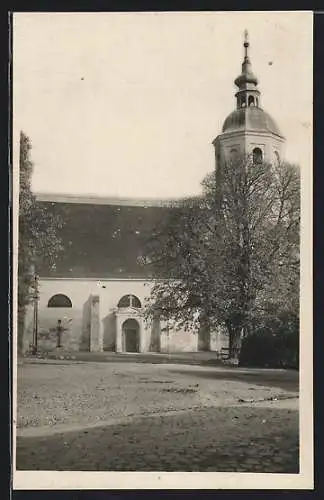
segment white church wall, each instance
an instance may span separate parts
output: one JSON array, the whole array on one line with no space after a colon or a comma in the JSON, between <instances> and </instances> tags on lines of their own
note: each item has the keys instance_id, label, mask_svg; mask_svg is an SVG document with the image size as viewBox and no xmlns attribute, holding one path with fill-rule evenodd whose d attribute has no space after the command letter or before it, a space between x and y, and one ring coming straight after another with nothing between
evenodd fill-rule
<instances>
[{"instance_id":1,"label":"white church wall","mask_svg":"<svg viewBox=\"0 0 324 500\"><path fill-rule=\"evenodd\" d=\"M38 343L41 348L45 350L55 348L56 344L56 338L55 329L58 320L62 320L62 325L64 329L61 342L62 350L85 350L86 348L84 337L83 324L83 313L84 305L91 294L98 294L98 288L95 281L63 279L41 279L39 281L38 328ZM72 302L72 307L48 307L48 300L56 294L62 294L67 296ZM34 319L30 318L31 324ZM32 325L28 330L32 329Z\"/></svg>"},{"instance_id":2,"label":"white church wall","mask_svg":"<svg viewBox=\"0 0 324 500\"><path fill-rule=\"evenodd\" d=\"M79 350L80 348L82 327L82 309L76 308L43 308L39 307L38 320L38 345L45 351L50 350L56 347L56 334L55 329L60 318L64 329L61 340L62 348L68 350ZM24 350L28 350L33 341L33 318L32 307L30 307L26 318L26 325L24 341Z\"/></svg>"},{"instance_id":3,"label":"white church wall","mask_svg":"<svg viewBox=\"0 0 324 500\"><path fill-rule=\"evenodd\" d=\"M239 154L252 154L253 148L258 147L262 150L264 159L270 162L274 162L274 153L276 150L281 158L284 158L284 140L272 134L268 133L248 131L236 131L234 132L229 132L219 135L215 141L215 149L219 148L228 160L231 158L231 153L232 149L236 149Z\"/></svg>"},{"instance_id":4,"label":"white church wall","mask_svg":"<svg viewBox=\"0 0 324 500\"><path fill-rule=\"evenodd\" d=\"M130 279L116 280L105 280L63 279L41 278L39 284L40 299L39 304L39 327L44 333L55 327L59 318L66 330L62 339L62 348L74 350L84 349L82 318L83 307L90 295L99 295L99 309L100 329L103 342L103 350L114 350L116 343L116 324L113 312L122 296L132 294L139 298L143 306L150 293L152 283L145 280ZM190 352L197 351L198 340L196 334L184 330L176 331L171 331L167 334L161 331L161 339L160 348L161 352L179 352L183 351ZM152 348L152 325L143 322L141 348L142 352L150 352ZM48 308L47 305L50 298L57 294L64 294L72 301L72 308ZM28 329L32 331L32 326Z\"/></svg>"},{"instance_id":5,"label":"white church wall","mask_svg":"<svg viewBox=\"0 0 324 500\"><path fill-rule=\"evenodd\" d=\"M98 295L100 300L100 318L103 319L116 307L121 297L125 295L132 294L137 296L143 304L145 299L149 294L149 282L142 280L102 280L62 279L40 278L39 291L40 295L39 306L40 310L52 309L47 307L48 302L51 297L57 294L63 294L70 298L72 302L72 308L82 310L84 304L90 295Z\"/></svg>"},{"instance_id":6,"label":"white church wall","mask_svg":"<svg viewBox=\"0 0 324 500\"><path fill-rule=\"evenodd\" d=\"M245 137L246 145L246 150L247 154L251 154L254 148L258 147L262 150L265 161L273 163L274 159L274 151L277 151L281 159L284 157L284 141L280 138L272 134L266 134L251 132L247 132Z\"/></svg>"},{"instance_id":7,"label":"white church wall","mask_svg":"<svg viewBox=\"0 0 324 500\"><path fill-rule=\"evenodd\" d=\"M149 324L143 321L142 326L142 342L141 344L142 352L147 353L147 352L151 352L151 347L152 329L151 324Z\"/></svg>"},{"instance_id":8,"label":"white church wall","mask_svg":"<svg viewBox=\"0 0 324 500\"><path fill-rule=\"evenodd\" d=\"M174 329L164 329L162 324L161 334L160 349L162 353L183 352L196 352L198 349L198 334L194 332L187 331L183 329L176 330Z\"/></svg>"},{"instance_id":9,"label":"white church wall","mask_svg":"<svg viewBox=\"0 0 324 500\"><path fill-rule=\"evenodd\" d=\"M106 351L114 351L116 346L116 319L114 313L110 313L102 319L103 337L103 350Z\"/></svg>"},{"instance_id":10,"label":"white church wall","mask_svg":"<svg viewBox=\"0 0 324 500\"><path fill-rule=\"evenodd\" d=\"M100 308L102 316L106 316L113 308L117 307L119 300L126 295L135 295L141 302L142 306L144 306L145 300L150 294L150 281L131 279L125 280L101 280L101 288L97 289L97 293L100 297Z\"/></svg>"},{"instance_id":11,"label":"white church wall","mask_svg":"<svg viewBox=\"0 0 324 500\"><path fill-rule=\"evenodd\" d=\"M85 349L82 320L84 305L92 294L99 296L99 311L100 329L103 340L103 346L105 350L113 350L115 342L115 326L112 311L117 305L122 296L130 294L136 295L143 305L145 298L149 292L147 292L148 282L143 280L103 280L63 279L41 278L39 282L39 309L38 322L40 335L39 339L45 350L49 346L55 347L55 343L47 341L48 332L57 325L57 320L61 319L63 327L66 328L62 342L62 348L74 350ZM48 300L56 294L66 295L72 302L72 308L48 307ZM32 315L29 315L27 329L30 342L32 342ZM144 343L145 349L150 340L145 339Z\"/></svg>"}]
</instances>

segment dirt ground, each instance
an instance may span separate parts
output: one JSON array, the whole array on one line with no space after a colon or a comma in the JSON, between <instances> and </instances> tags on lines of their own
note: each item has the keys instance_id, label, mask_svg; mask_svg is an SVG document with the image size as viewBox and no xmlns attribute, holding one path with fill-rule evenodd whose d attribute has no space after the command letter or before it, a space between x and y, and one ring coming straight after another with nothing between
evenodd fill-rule
<instances>
[{"instance_id":1,"label":"dirt ground","mask_svg":"<svg viewBox=\"0 0 324 500\"><path fill-rule=\"evenodd\" d=\"M298 473L298 372L278 370L249 370L237 368L209 367L169 364L147 364L130 362L106 363L38 360L21 363L18 367L17 411L17 469L42 470L145 470L244 471Z\"/></svg>"}]
</instances>

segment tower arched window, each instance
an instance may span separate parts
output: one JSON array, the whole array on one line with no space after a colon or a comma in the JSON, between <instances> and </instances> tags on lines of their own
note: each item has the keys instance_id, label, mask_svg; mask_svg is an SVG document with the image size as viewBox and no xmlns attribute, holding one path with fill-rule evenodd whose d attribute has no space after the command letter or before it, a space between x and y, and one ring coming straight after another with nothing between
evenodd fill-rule
<instances>
[{"instance_id":1,"label":"tower arched window","mask_svg":"<svg viewBox=\"0 0 324 500\"><path fill-rule=\"evenodd\" d=\"M251 107L249 106L254 106L255 102L254 100L254 96L252 96L250 95L248 99L248 106Z\"/></svg>"},{"instance_id":2,"label":"tower arched window","mask_svg":"<svg viewBox=\"0 0 324 500\"><path fill-rule=\"evenodd\" d=\"M245 107L246 104L245 95L241 95L239 98L239 107Z\"/></svg>"},{"instance_id":3,"label":"tower arched window","mask_svg":"<svg viewBox=\"0 0 324 500\"><path fill-rule=\"evenodd\" d=\"M253 162L254 164L258 164L262 163L263 159L263 154L261 149L257 147L253 149Z\"/></svg>"},{"instance_id":4,"label":"tower arched window","mask_svg":"<svg viewBox=\"0 0 324 500\"><path fill-rule=\"evenodd\" d=\"M119 300L117 308L125 308L130 307L137 308L141 308L141 303L139 299L135 295L129 294L130 295L125 295Z\"/></svg>"},{"instance_id":5,"label":"tower arched window","mask_svg":"<svg viewBox=\"0 0 324 500\"><path fill-rule=\"evenodd\" d=\"M275 161L278 166L280 163L280 156L277 150L276 152L275 150L274 155Z\"/></svg>"},{"instance_id":6,"label":"tower arched window","mask_svg":"<svg viewBox=\"0 0 324 500\"><path fill-rule=\"evenodd\" d=\"M232 148L230 151L230 160L232 161L236 161L238 157L238 150L236 148Z\"/></svg>"},{"instance_id":7,"label":"tower arched window","mask_svg":"<svg viewBox=\"0 0 324 500\"><path fill-rule=\"evenodd\" d=\"M72 304L71 299L67 296L63 294L55 294L49 299L48 303L48 307L67 308L67 307L71 308Z\"/></svg>"}]
</instances>

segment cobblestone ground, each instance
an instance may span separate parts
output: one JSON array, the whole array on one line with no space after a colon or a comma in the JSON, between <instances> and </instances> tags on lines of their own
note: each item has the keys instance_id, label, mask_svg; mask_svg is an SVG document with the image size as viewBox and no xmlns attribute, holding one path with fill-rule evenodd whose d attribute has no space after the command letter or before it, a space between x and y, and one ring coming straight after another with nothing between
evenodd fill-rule
<instances>
[{"instance_id":1,"label":"cobblestone ground","mask_svg":"<svg viewBox=\"0 0 324 500\"><path fill-rule=\"evenodd\" d=\"M32 470L71 470L236 471L298 473L298 403L292 399L298 397L298 373L275 370L250 370L193 366L140 364L134 363L91 363L42 361L33 363L25 362L18 366L17 417L17 469ZM291 405L261 407L251 401L270 399L296 402Z\"/></svg>"},{"instance_id":2,"label":"cobblestone ground","mask_svg":"<svg viewBox=\"0 0 324 500\"><path fill-rule=\"evenodd\" d=\"M299 473L298 449L298 415L296 411L281 409L247 408L231 407L189 411L170 416L141 418L125 425L115 425L56 435L35 438L18 438L17 447L17 470L59 470L124 471L128 470L145 471L193 471Z\"/></svg>"}]
</instances>

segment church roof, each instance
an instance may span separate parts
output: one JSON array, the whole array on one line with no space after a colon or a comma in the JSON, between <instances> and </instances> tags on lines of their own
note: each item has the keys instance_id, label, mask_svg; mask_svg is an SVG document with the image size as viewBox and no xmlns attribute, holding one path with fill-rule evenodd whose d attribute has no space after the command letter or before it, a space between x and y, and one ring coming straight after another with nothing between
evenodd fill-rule
<instances>
[{"instance_id":1,"label":"church roof","mask_svg":"<svg viewBox=\"0 0 324 500\"><path fill-rule=\"evenodd\" d=\"M96 278L100 279L111 278L137 278L146 279L150 277L150 271L149 266L143 264L143 255L146 239L156 225L166 217L168 211L177 204L175 200L155 200L107 198L40 194L36 196L38 204L50 209L52 213L59 214L63 222L63 226L58 233L62 240L64 250L57 260L54 267L50 268L44 263L39 263L37 271L41 277L80 278Z\"/></svg>"},{"instance_id":2,"label":"church roof","mask_svg":"<svg viewBox=\"0 0 324 500\"><path fill-rule=\"evenodd\" d=\"M108 205L133 206L149 207L150 206L173 206L182 201L178 198L143 198L117 197L112 197L93 195L89 194L85 195L74 194L54 193L36 193L37 202L66 203L70 204L74 203L79 204Z\"/></svg>"},{"instance_id":3,"label":"church roof","mask_svg":"<svg viewBox=\"0 0 324 500\"><path fill-rule=\"evenodd\" d=\"M282 135L278 126L273 118L269 114L259 107L251 106L250 107L235 109L225 120L222 129L222 133L229 132L240 131L244 130L248 131L265 132L274 134L282 138Z\"/></svg>"}]
</instances>

